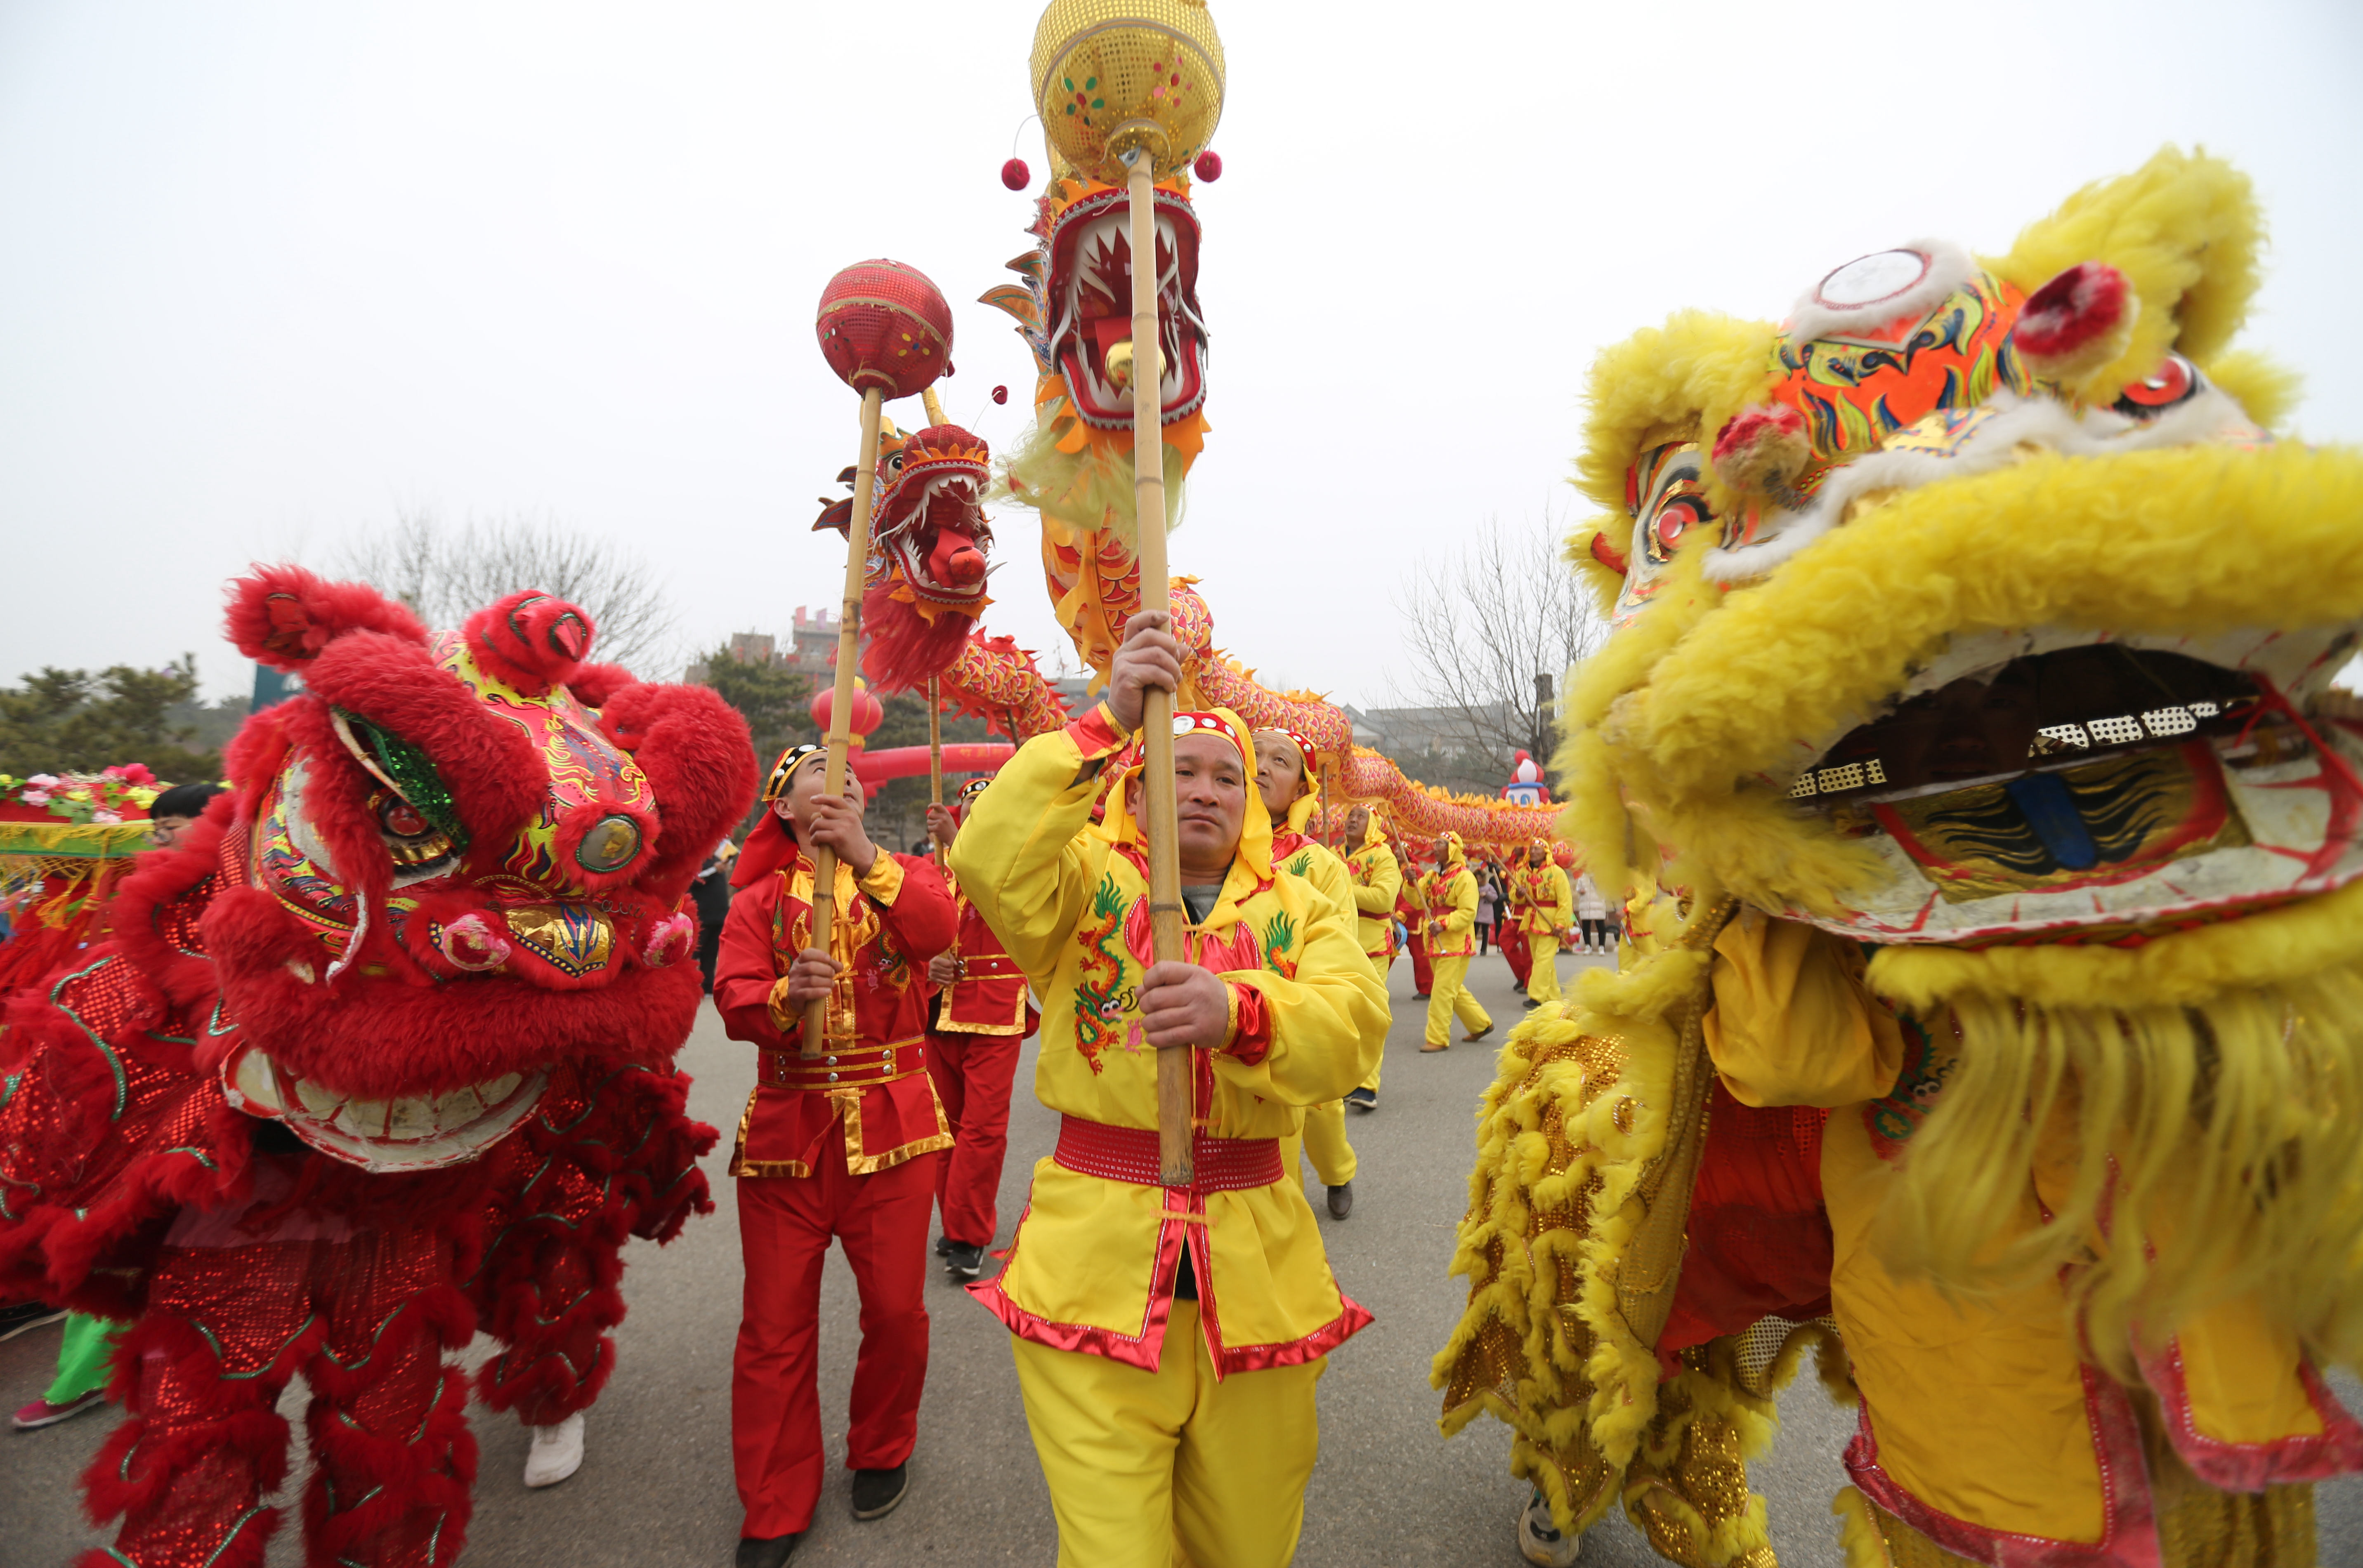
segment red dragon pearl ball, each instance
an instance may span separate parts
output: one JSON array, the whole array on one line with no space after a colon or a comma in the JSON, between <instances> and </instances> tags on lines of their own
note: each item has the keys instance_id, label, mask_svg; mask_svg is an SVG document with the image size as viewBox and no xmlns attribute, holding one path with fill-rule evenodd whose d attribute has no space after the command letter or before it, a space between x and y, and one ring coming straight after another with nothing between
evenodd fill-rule
<instances>
[{"instance_id":1,"label":"red dragon pearl ball","mask_svg":"<svg viewBox=\"0 0 2363 1568\"><path fill-rule=\"evenodd\" d=\"M949 303L930 280L912 267L888 259L872 259L847 268L832 278L823 293L816 321L816 335L825 358L837 374L858 392L877 388L890 400L918 394L948 370L954 325Z\"/></svg>"}]
</instances>

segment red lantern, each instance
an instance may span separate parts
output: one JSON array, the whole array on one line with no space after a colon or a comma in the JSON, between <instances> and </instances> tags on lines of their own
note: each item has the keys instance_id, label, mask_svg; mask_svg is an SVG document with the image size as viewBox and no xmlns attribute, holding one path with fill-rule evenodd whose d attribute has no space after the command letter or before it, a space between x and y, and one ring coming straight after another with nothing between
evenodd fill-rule
<instances>
[{"instance_id":1,"label":"red lantern","mask_svg":"<svg viewBox=\"0 0 2363 1568\"><path fill-rule=\"evenodd\" d=\"M853 711L849 716L849 732L857 746L883 722L882 705L858 681L854 692ZM824 736L829 732L833 712L833 690L824 687L812 698L808 710L810 716Z\"/></svg>"},{"instance_id":2,"label":"red lantern","mask_svg":"<svg viewBox=\"0 0 2363 1568\"><path fill-rule=\"evenodd\" d=\"M889 401L917 394L947 371L954 325L949 304L930 280L911 267L887 259L872 259L844 269L829 281L821 300L815 326L820 347L832 370L858 392L878 387Z\"/></svg>"}]
</instances>

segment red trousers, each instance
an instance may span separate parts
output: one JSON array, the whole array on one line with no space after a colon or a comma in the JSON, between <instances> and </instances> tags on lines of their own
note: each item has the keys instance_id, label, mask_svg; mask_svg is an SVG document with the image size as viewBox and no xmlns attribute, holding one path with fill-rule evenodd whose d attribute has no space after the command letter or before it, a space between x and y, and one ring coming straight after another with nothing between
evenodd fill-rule
<instances>
[{"instance_id":1,"label":"red trousers","mask_svg":"<svg viewBox=\"0 0 2363 1568\"><path fill-rule=\"evenodd\" d=\"M1529 984L1532 964L1531 949L1526 933L1512 925L1505 919L1498 940L1501 952L1508 963L1518 989L1524 991Z\"/></svg>"},{"instance_id":2,"label":"red trousers","mask_svg":"<svg viewBox=\"0 0 2363 1568\"><path fill-rule=\"evenodd\" d=\"M737 1485L746 1515L741 1536L771 1539L809 1527L826 1467L816 1379L819 1301L823 1263L832 1237L840 1242L860 1289L861 1339L852 1384L846 1463L849 1469L892 1469L911 1454L927 1363L928 1318L923 1303L937 1153L925 1154L871 1176L849 1176L841 1119L809 1177L741 1177L736 1189L746 1278L732 1387L732 1440Z\"/></svg>"},{"instance_id":3,"label":"red trousers","mask_svg":"<svg viewBox=\"0 0 2363 1568\"><path fill-rule=\"evenodd\" d=\"M1432 966L1424 935L1414 934L1407 944L1411 958L1416 993L1426 994L1432 992L1433 985Z\"/></svg>"},{"instance_id":4,"label":"red trousers","mask_svg":"<svg viewBox=\"0 0 2363 1568\"><path fill-rule=\"evenodd\" d=\"M997 1194L1006 1152L1010 1096L1023 1039L1022 1035L929 1032L925 1063L955 1136L954 1147L945 1154L937 1168L934 1191L942 1217L942 1233L952 1242L988 1248L997 1235Z\"/></svg>"}]
</instances>

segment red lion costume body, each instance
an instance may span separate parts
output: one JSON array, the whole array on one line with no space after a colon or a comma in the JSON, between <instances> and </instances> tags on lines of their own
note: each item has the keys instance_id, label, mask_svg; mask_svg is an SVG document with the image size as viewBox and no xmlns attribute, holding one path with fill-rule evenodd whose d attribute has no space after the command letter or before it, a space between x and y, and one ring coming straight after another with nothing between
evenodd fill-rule
<instances>
[{"instance_id":1,"label":"red lion costume body","mask_svg":"<svg viewBox=\"0 0 2363 1568\"><path fill-rule=\"evenodd\" d=\"M228 630L249 656L304 677L305 695L250 719L229 753L233 789L174 849L147 854L115 901L112 935L15 1000L0 1046L0 1296L38 1295L135 1322L117 1353L114 1390L131 1412L84 1477L94 1518L123 1517L116 1549L84 1560L153 1568L259 1565L278 1516L261 1499L284 1478L287 1430L273 1405L291 1375L310 1382L305 1524L311 1563L448 1564L464 1543L475 1461L462 1372L446 1360L482 1326L505 1345L479 1375L486 1402L545 1427L589 1406L610 1373L625 1239L668 1239L711 1203L696 1161L716 1134L683 1115L687 1080L671 1067L700 1000L694 925L681 905L697 865L752 798L754 767L745 723L707 689L638 683L617 668L585 664L593 629L579 609L540 593L517 593L440 635L373 591L282 567L234 585Z\"/></svg>"}]
</instances>

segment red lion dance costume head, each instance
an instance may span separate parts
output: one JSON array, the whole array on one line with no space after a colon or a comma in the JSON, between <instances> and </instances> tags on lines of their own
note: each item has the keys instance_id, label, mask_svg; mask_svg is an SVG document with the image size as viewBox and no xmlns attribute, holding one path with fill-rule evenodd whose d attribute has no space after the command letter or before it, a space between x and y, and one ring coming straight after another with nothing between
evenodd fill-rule
<instances>
[{"instance_id":1,"label":"red lion dance costume head","mask_svg":"<svg viewBox=\"0 0 2363 1568\"><path fill-rule=\"evenodd\" d=\"M306 1375L314 1469L303 1504L311 1562L449 1563L464 1543L476 1453L464 1419L466 1375L445 1360L482 1327L505 1347L479 1375L486 1402L547 1426L589 1406L611 1370L624 1240L669 1237L710 1202L694 1162L716 1134L682 1114L687 1081L671 1067L701 995L684 893L700 862L753 795L753 761L744 722L706 689L639 683L616 667L587 664L594 627L576 606L522 591L437 635L374 591L280 567L235 584L228 632L248 656L304 677L305 694L252 718L229 753L234 788L174 849L148 855L115 902L112 937L13 1000L0 1061L0 1295L39 1295L135 1321L117 1354L115 1390L131 1412L84 1478L94 1517L123 1517L116 1550L85 1560L163 1568L260 1564L277 1517L261 1499L284 1478L287 1430L272 1407L291 1375Z\"/></svg>"}]
</instances>

